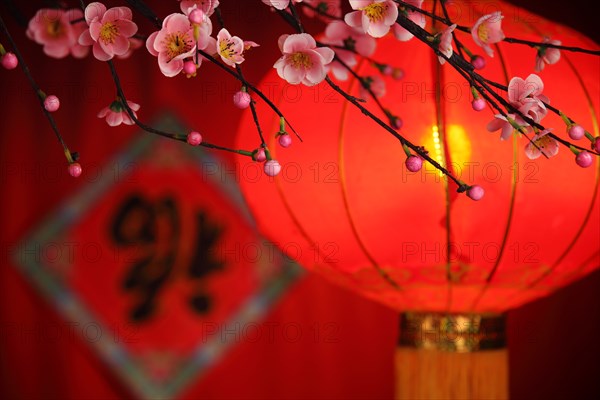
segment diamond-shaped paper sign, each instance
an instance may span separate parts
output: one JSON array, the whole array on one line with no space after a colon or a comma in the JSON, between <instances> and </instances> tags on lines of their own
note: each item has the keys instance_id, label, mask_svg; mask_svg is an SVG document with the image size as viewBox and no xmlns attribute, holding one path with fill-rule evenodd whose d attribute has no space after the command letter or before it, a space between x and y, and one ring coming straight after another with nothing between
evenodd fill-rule
<instances>
[{"instance_id":1,"label":"diamond-shaped paper sign","mask_svg":"<svg viewBox=\"0 0 600 400\"><path fill-rule=\"evenodd\" d=\"M98 170L81 192L73 196L30 236L15 253L16 263L25 275L58 309L69 322L80 330L84 338L125 382L142 398L173 397L218 360L240 335L220 335L220 330L244 329L245 324L261 319L270 306L301 273L299 268L258 235L236 184L238 176L211 152L142 133L140 139L106 166ZM183 130L173 119L165 118L160 125L165 130Z\"/></svg>"}]
</instances>

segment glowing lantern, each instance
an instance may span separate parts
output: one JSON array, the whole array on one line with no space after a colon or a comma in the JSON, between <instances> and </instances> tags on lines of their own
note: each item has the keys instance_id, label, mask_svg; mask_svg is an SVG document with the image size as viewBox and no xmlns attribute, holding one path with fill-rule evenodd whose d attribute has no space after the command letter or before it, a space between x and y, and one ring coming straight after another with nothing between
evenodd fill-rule
<instances>
[{"instance_id":1,"label":"glowing lantern","mask_svg":"<svg viewBox=\"0 0 600 400\"><path fill-rule=\"evenodd\" d=\"M398 363L421 362L423 374L399 372L398 397L434 397L439 396L462 397L507 397L506 353L499 349L502 343L502 312L545 295L591 272L600 265L599 162L585 170L576 165L574 155L564 146L553 159L528 160L523 150L528 140L517 136L501 142L498 134L485 130L494 113L490 109L478 113L471 108L472 96L469 85L448 65L440 66L434 53L416 39L402 44L390 37L379 42L375 60L403 68L406 77L399 82L386 77L387 94L381 101L405 122L401 133L413 142L425 146L432 156L468 183L484 186L487 195L479 203L456 193L456 188L427 163L419 173L408 172L404 165L405 157L400 143L323 84L316 88L289 86L273 73L265 79L277 103L305 141L284 149L277 145L278 117L262 127L272 134L268 146L284 169L277 178L243 179L242 188L263 232L305 267L403 313L401 345L417 345L421 350L399 349ZM600 98L600 62L595 56L562 52L562 60L539 73L546 85L544 92L557 107L598 137L598 110ZM566 45L597 49L595 43L578 33L504 3L493 1L468 2L456 1L449 4L451 16L459 25L472 26L481 15L501 10L505 35L538 42L547 35L560 40ZM524 45L501 43L481 74L504 85L512 76L526 77L534 71L536 50ZM256 147L258 142L252 117L248 112L239 128L240 148ZM551 114L542 123L567 139L565 125L559 117ZM357 70L362 76L377 75L378 71L366 61ZM427 348L459 351L497 349L468 354L432 353ZM357 80L340 83L350 93L359 97ZM484 53L465 35L459 37L471 49Z\"/></svg>"}]
</instances>

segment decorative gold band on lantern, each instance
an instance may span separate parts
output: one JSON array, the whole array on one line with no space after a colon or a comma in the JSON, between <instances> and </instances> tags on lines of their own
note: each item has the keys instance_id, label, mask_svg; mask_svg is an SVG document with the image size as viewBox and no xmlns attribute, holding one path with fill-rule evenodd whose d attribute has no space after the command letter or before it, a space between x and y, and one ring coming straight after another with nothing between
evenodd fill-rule
<instances>
[{"instance_id":1,"label":"decorative gold band on lantern","mask_svg":"<svg viewBox=\"0 0 600 400\"><path fill-rule=\"evenodd\" d=\"M506 340L505 329L506 323L504 315L498 314L488 314L484 315L474 314L411 313L402 313L400 319L400 325L399 346L412 348L453 352L468 352L501 349L506 347Z\"/></svg>"},{"instance_id":2,"label":"decorative gold band on lantern","mask_svg":"<svg viewBox=\"0 0 600 400\"><path fill-rule=\"evenodd\" d=\"M400 327L399 346L396 351L396 400L434 399L508 399L508 354L505 337L505 317L500 315L411 313L401 314Z\"/></svg>"}]
</instances>

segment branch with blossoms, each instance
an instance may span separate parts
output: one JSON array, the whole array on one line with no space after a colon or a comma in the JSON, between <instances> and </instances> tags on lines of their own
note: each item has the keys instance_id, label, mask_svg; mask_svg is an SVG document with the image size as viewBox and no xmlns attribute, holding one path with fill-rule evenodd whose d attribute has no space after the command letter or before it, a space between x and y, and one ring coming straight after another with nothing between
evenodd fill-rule
<instances>
[{"instance_id":1,"label":"branch with blossoms","mask_svg":"<svg viewBox=\"0 0 600 400\"><path fill-rule=\"evenodd\" d=\"M529 158L554 157L562 144L576 155L576 164L588 168L600 151L600 138L594 137L574 120L555 107L543 93L544 85L539 75L532 74L524 79L513 76L507 87L483 76L486 60L469 49L459 34L466 34L491 58L494 54L492 46L500 42L532 47L535 51L535 72L559 61L562 50L598 56L600 51L564 45L558 39L544 38L539 42L506 37L502 29L502 14L498 12L483 16L471 27L458 25L451 20L444 0L436 0L432 11L423 9L423 0L347 0L353 12L342 15L341 0L261 0L289 24L293 32L279 36L280 57L273 62L278 75L290 84L312 86L325 82L362 113L398 140L406 155L405 168L417 173L426 161L457 184L458 190L475 200L483 198L483 187L463 183L449 170L432 158L424 146L410 142L402 132L402 120L385 103L385 81L378 75L362 76L355 70L362 58L375 67L381 75L402 79L404 74L400 68L373 59L378 39L390 33L400 42L417 40L432 49L442 65L447 64L461 75L470 86L473 95L472 108L481 112L489 105L495 112L495 118L487 125L488 131L501 131L501 139L505 140L517 134L528 138L525 153ZM97 114L111 126L136 125L147 132L190 144L251 157L257 162L263 162L266 175L275 176L281 171L281 165L271 157L259 119L256 102L263 101L280 119L280 128L276 135L279 145L287 148L293 143L288 128L301 140L299 135L285 116L261 90L244 76L242 66L257 43L232 35L226 28L219 0L178 0L180 10L161 19L143 0L125 0L130 7L107 8L101 3L79 1L80 9L41 9L28 23L26 36L41 45L45 54L54 58L93 56L100 61L107 62L116 90L116 98ZM121 86L114 59L126 59L144 44L148 53L156 59L160 71L168 79L182 74L192 79L205 61L214 64L241 85L231 101L236 108L251 110L257 133L257 147L252 150L231 149L204 141L210 135L197 132L166 132L143 123L138 117L141 106L128 99ZM8 51L0 44L1 65L10 70L21 64L66 155L71 175L78 176L82 170L76 154L69 151L51 114L59 109L60 101L56 96L48 96L38 87L1 18L3 31L13 51ZM551 112L559 115L566 125L569 138L574 142L585 138L592 143L586 147L562 138L541 122ZM327 25L319 39L304 30L303 18L318 18ZM139 33L132 10L150 21L158 30L145 34ZM353 77L359 84L359 98L345 92L334 80L343 81ZM382 120L369 108L373 103L388 120ZM220 29L214 34L213 19L218 21ZM429 20L432 28L427 30Z\"/></svg>"}]
</instances>

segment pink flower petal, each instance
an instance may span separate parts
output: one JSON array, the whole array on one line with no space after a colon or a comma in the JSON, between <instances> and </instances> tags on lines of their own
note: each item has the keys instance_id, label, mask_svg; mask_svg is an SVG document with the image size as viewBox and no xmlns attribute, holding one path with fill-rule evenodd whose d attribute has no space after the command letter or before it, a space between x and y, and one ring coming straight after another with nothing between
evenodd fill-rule
<instances>
[{"instance_id":1,"label":"pink flower petal","mask_svg":"<svg viewBox=\"0 0 600 400\"><path fill-rule=\"evenodd\" d=\"M169 60L167 55L164 53L160 53L158 57L159 68L164 75L168 77L173 77L179 74L183 68L183 60L177 59Z\"/></svg>"},{"instance_id":2,"label":"pink flower petal","mask_svg":"<svg viewBox=\"0 0 600 400\"><path fill-rule=\"evenodd\" d=\"M367 27L367 33L376 38L384 37L390 30L391 26L384 23L383 21L375 23L371 23L366 15L363 15L362 19L363 25Z\"/></svg>"},{"instance_id":3,"label":"pink flower petal","mask_svg":"<svg viewBox=\"0 0 600 400\"><path fill-rule=\"evenodd\" d=\"M111 111L109 107L106 107L101 110L100 111L97 115L98 118L102 118L106 117L107 114Z\"/></svg>"},{"instance_id":4,"label":"pink flower petal","mask_svg":"<svg viewBox=\"0 0 600 400\"><path fill-rule=\"evenodd\" d=\"M101 61L107 61L111 59L113 55L112 54L108 54L103 48L101 44L101 42L95 42L93 46L93 53L94 57Z\"/></svg>"},{"instance_id":5,"label":"pink flower petal","mask_svg":"<svg viewBox=\"0 0 600 400\"><path fill-rule=\"evenodd\" d=\"M328 64L332 62L335 55L334 51L329 48L321 47L319 48L315 48L314 50L322 59L321 63Z\"/></svg>"},{"instance_id":6,"label":"pink flower petal","mask_svg":"<svg viewBox=\"0 0 600 400\"><path fill-rule=\"evenodd\" d=\"M136 24L130 20L120 20L115 24L118 26L119 30L119 35L121 35L128 38L136 34L138 30L138 28Z\"/></svg>"},{"instance_id":7,"label":"pink flower petal","mask_svg":"<svg viewBox=\"0 0 600 400\"><path fill-rule=\"evenodd\" d=\"M316 47L316 43L313 37L308 34L305 33L301 34L294 34L289 36L285 41L283 45L283 52L288 54L292 54L298 52L308 49Z\"/></svg>"},{"instance_id":8,"label":"pink flower petal","mask_svg":"<svg viewBox=\"0 0 600 400\"><path fill-rule=\"evenodd\" d=\"M159 53L157 49L155 48L155 44L156 38L159 33L159 31L155 31L157 32L154 32L147 38L146 43L146 47L150 54L156 57Z\"/></svg>"},{"instance_id":9,"label":"pink flower petal","mask_svg":"<svg viewBox=\"0 0 600 400\"><path fill-rule=\"evenodd\" d=\"M543 92L544 88L544 84L542 80L538 75L532 74L527 77L525 81L526 83L527 91L531 96L536 97L540 95Z\"/></svg>"},{"instance_id":10,"label":"pink flower petal","mask_svg":"<svg viewBox=\"0 0 600 400\"><path fill-rule=\"evenodd\" d=\"M528 158L533 160L539 158L542 154L538 148L531 143L528 143L525 148L525 153Z\"/></svg>"},{"instance_id":11,"label":"pink flower petal","mask_svg":"<svg viewBox=\"0 0 600 400\"><path fill-rule=\"evenodd\" d=\"M512 136L514 131L514 127L507 121L502 127L501 136L501 140L507 140Z\"/></svg>"},{"instance_id":12,"label":"pink flower petal","mask_svg":"<svg viewBox=\"0 0 600 400\"><path fill-rule=\"evenodd\" d=\"M356 27L360 28L363 27L362 20L362 12L360 11L356 11L349 13L344 16L344 20L348 25L352 27Z\"/></svg>"},{"instance_id":13,"label":"pink flower petal","mask_svg":"<svg viewBox=\"0 0 600 400\"><path fill-rule=\"evenodd\" d=\"M66 57L69 53L69 48L66 46L57 45L57 46L50 45L46 45L43 49L44 53L49 56L58 59Z\"/></svg>"},{"instance_id":14,"label":"pink flower petal","mask_svg":"<svg viewBox=\"0 0 600 400\"><path fill-rule=\"evenodd\" d=\"M279 49L282 53L284 52L283 47L285 42L290 35L288 34L284 34L280 36L278 40L278 45Z\"/></svg>"},{"instance_id":15,"label":"pink flower petal","mask_svg":"<svg viewBox=\"0 0 600 400\"><path fill-rule=\"evenodd\" d=\"M305 72L303 70L295 68L293 66L286 64L283 68L282 75L281 77L287 81L292 84L297 84L301 83L305 76Z\"/></svg>"},{"instance_id":16,"label":"pink flower petal","mask_svg":"<svg viewBox=\"0 0 600 400\"><path fill-rule=\"evenodd\" d=\"M98 41L102 27L101 23L97 21L95 21L90 24L89 31L91 37L94 41Z\"/></svg>"},{"instance_id":17,"label":"pink flower petal","mask_svg":"<svg viewBox=\"0 0 600 400\"><path fill-rule=\"evenodd\" d=\"M129 49L130 43L129 39L121 35L120 35L115 38L115 42L113 44L113 51L114 55L122 55L126 53Z\"/></svg>"},{"instance_id":18,"label":"pink flower petal","mask_svg":"<svg viewBox=\"0 0 600 400\"><path fill-rule=\"evenodd\" d=\"M187 32L192 29L191 24L186 16L182 14L172 14L169 20L167 27L168 32Z\"/></svg>"},{"instance_id":19,"label":"pink flower petal","mask_svg":"<svg viewBox=\"0 0 600 400\"><path fill-rule=\"evenodd\" d=\"M123 117L121 112L112 112L112 111L107 115L106 120L109 126L114 127L120 125L123 121Z\"/></svg>"},{"instance_id":20,"label":"pink flower petal","mask_svg":"<svg viewBox=\"0 0 600 400\"><path fill-rule=\"evenodd\" d=\"M71 54L76 58L80 59L86 57L88 54L90 49L89 46L74 45L71 49Z\"/></svg>"},{"instance_id":21,"label":"pink flower petal","mask_svg":"<svg viewBox=\"0 0 600 400\"><path fill-rule=\"evenodd\" d=\"M364 8L374 2L373 0L349 0L349 2L351 6L354 10L359 10ZM381 0L376 0L379 1L383 1Z\"/></svg>"},{"instance_id":22,"label":"pink flower petal","mask_svg":"<svg viewBox=\"0 0 600 400\"><path fill-rule=\"evenodd\" d=\"M325 77L326 73L322 63L315 62L312 67L306 71L305 79L304 83L310 86L315 85L323 81Z\"/></svg>"},{"instance_id":23,"label":"pink flower petal","mask_svg":"<svg viewBox=\"0 0 600 400\"><path fill-rule=\"evenodd\" d=\"M404 28L397 24L393 26L393 33L397 40L402 41L407 41L411 40L414 36L413 34L409 32Z\"/></svg>"},{"instance_id":24,"label":"pink flower petal","mask_svg":"<svg viewBox=\"0 0 600 400\"><path fill-rule=\"evenodd\" d=\"M94 44L94 39L91 37L90 32L91 31L87 30L83 32L79 38L78 41L79 44L85 46L90 46Z\"/></svg>"},{"instance_id":25,"label":"pink flower petal","mask_svg":"<svg viewBox=\"0 0 600 400\"><path fill-rule=\"evenodd\" d=\"M140 105L131 101L127 101L127 103L132 110L135 111L139 111L140 107Z\"/></svg>"},{"instance_id":26,"label":"pink flower petal","mask_svg":"<svg viewBox=\"0 0 600 400\"><path fill-rule=\"evenodd\" d=\"M85 19L88 25L95 19L96 19L100 20L106 11L106 7L101 3L97 2L89 3L85 10Z\"/></svg>"},{"instance_id":27,"label":"pink flower petal","mask_svg":"<svg viewBox=\"0 0 600 400\"><path fill-rule=\"evenodd\" d=\"M361 55L367 57L371 56L375 52L377 43L375 39L369 36L364 35L364 36L355 39L356 41L355 46L355 50Z\"/></svg>"}]
</instances>

